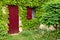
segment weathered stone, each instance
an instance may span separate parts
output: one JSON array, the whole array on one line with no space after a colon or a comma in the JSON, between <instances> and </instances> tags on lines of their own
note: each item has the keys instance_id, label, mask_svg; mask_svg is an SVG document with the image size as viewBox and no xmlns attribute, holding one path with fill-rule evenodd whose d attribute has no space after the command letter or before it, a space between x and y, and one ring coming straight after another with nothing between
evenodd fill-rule
<instances>
[{"instance_id":1,"label":"weathered stone","mask_svg":"<svg viewBox=\"0 0 60 40\"><path fill-rule=\"evenodd\" d=\"M2 11L5 15L6 13L6 7L4 5L2 8Z\"/></svg>"},{"instance_id":2,"label":"weathered stone","mask_svg":"<svg viewBox=\"0 0 60 40\"><path fill-rule=\"evenodd\" d=\"M46 25L42 24L40 24L39 28L42 29L47 29Z\"/></svg>"},{"instance_id":3,"label":"weathered stone","mask_svg":"<svg viewBox=\"0 0 60 40\"><path fill-rule=\"evenodd\" d=\"M57 29L53 28L55 27L51 25L49 28L49 30L53 31Z\"/></svg>"},{"instance_id":4,"label":"weathered stone","mask_svg":"<svg viewBox=\"0 0 60 40\"><path fill-rule=\"evenodd\" d=\"M23 31L22 27L19 27L19 32L21 33Z\"/></svg>"}]
</instances>

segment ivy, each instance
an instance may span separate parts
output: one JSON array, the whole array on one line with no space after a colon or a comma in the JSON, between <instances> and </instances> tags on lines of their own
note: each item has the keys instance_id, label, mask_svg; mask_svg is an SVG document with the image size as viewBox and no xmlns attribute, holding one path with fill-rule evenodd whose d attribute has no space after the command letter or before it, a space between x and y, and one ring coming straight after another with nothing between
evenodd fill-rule
<instances>
[{"instance_id":1,"label":"ivy","mask_svg":"<svg viewBox=\"0 0 60 40\"><path fill-rule=\"evenodd\" d=\"M42 19L45 20L45 22L46 24L53 25L53 24L59 24L58 20L59 20L59 17L60 17L60 8L59 7L60 7L60 3L57 3L57 4L49 4L46 8L45 12L46 12L46 16ZM46 21L48 21L46 22ZM47 23L48 22L48 23Z\"/></svg>"},{"instance_id":2,"label":"ivy","mask_svg":"<svg viewBox=\"0 0 60 40\"><path fill-rule=\"evenodd\" d=\"M8 13L8 8L5 6L10 5L17 5L19 9L19 14L18 14L20 18L21 16L21 20L23 25L22 27L25 29L30 29L35 27L39 27L40 24L52 25L57 24L59 25L60 23L60 0L12 0L14 1L10 0L0 0L0 35L1 39L0 37L1 40L4 36L2 35L6 35L8 30L8 26L5 25L9 23L8 18L9 16L8 15L9 11ZM36 17L30 20L27 20L26 16L27 12L26 8L27 6L32 7L30 8L37 7L35 8L36 12L35 14L37 14L34 16ZM6 13L5 15L2 11L2 7L6 7Z\"/></svg>"},{"instance_id":3,"label":"ivy","mask_svg":"<svg viewBox=\"0 0 60 40\"><path fill-rule=\"evenodd\" d=\"M0 20L2 20L2 22L5 21L4 23L8 24L8 21L7 20L8 20L8 11L6 11L6 14L4 14L2 13L2 10L1 10L3 6L7 6L7 5L17 5L19 7L19 14L18 15L19 15L19 17L21 17L22 24L24 25L22 26L24 29L33 28L33 27L38 27L39 26L39 24L53 25L53 24L58 24L59 22L58 22L59 19L58 17L60 17L60 3L59 3L59 0L57 0L55 1L55 0L14 0L12 1L12 0L0 0L0 9L1 11L0 12L1 14L0 15L1 17L0 17ZM30 7L33 8L33 7L36 7L35 9L36 9L36 15L35 16L37 17L30 20L28 20L26 18L27 11L26 8L28 6ZM8 9L5 9L8 10ZM7 8L7 7L6 7Z\"/></svg>"}]
</instances>

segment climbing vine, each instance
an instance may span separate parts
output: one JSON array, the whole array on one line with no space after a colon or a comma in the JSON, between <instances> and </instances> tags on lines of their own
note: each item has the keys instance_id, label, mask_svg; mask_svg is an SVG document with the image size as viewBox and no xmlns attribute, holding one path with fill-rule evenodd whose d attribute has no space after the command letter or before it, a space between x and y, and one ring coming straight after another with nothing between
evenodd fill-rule
<instances>
[{"instance_id":1,"label":"climbing vine","mask_svg":"<svg viewBox=\"0 0 60 40\"><path fill-rule=\"evenodd\" d=\"M48 25L59 24L58 19L59 21L60 13L60 3L56 3L58 4L50 4L46 7L44 11L46 12L46 15L41 19L45 21L41 22L44 23Z\"/></svg>"},{"instance_id":2,"label":"climbing vine","mask_svg":"<svg viewBox=\"0 0 60 40\"><path fill-rule=\"evenodd\" d=\"M59 0L13 0L13 1L12 0L0 0L0 5L1 6L0 9L2 9L3 6L8 6L8 5L17 5L19 7L19 14L18 14L21 17L22 24L24 25L22 26L24 29L28 29L29 28L29 29L34 27L38 27L40 24L53 25L53 24L58 24L58 17L60 13L58 12L60 9L56 9L56 7L59 2ZM36 13L35 14L37 14L35 15L37 17L30 20L28 20L26 18L27 11L26 8L28 5L29 7L33 8L33 7L37 7L35 9L36 10ZM0 11L1 14L4 15L4 17L1 16L1 18L3 18L3 20L8 21L6 20L8 18L8 11L7 12L6 14L3 14L2 11ZM53 8L53 5L55 8ZM8 10L8 9L5 9ZM59 8L59 6L58 7ZM47 11L47 10L49 10ZM7 17L5 18L5 17ZM6 7L7 8L7 7ZM57 12L57 13L56 13ZM6 16L5 15L6 15ZM1 19L0 19L1 20ZM1 22L2 22L2 21ZM4 22L5 23L5 22ZM8 23L8 22L7 23Z\"/></svg>"},{"instance_id":3,"label":"climbing vine","mask_svg":"<svg viewBox=\"0 0 60 40\"><path fill-rule=\"evenodd\" d=\"M7 33L8 29L8 22L9 24L8 17L9 17L8 14L9 13L8 10L7 6L10 5L17 5L19 9L19 14L18 14L20 18L21 16L21 19L20 19L22 22L23 26L21 26L25 29L29 29L35 27L39 27L40 24L52 25L57 24L59 25L59 21L57 20L60 20L60 0L0 0L0 36L1 34L3 38L3 34L4 35ZM36 17L30 20L27 20L26 16L27 12L26 8L27 6L32 7L30 8L36 7L35 9L36 11L35 16ZM6 10L5 13L6 11L5 15L3 11L2 13L2 7L6 7ZM7 24L7 25L6 26L6 24ZM2 38L1 37L1 39L2 39Z\"/></svg>"}]
</instances>

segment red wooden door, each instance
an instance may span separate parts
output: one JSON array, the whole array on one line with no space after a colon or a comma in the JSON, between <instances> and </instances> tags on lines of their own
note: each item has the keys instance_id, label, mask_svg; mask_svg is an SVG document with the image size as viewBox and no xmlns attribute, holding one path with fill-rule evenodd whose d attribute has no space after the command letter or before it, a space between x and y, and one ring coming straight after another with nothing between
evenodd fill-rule
<instances>
[{"instance_id":1,"label":"red wooden door","mask_svg":"<svg viewBox=\"0 0 60 40\"><path fill-rule=\"evenodd\" d=\"M30 20L32 19L32 8L28 7L27 8L27 19Z\"/></svg>"},{"instance_id":2,"label":"red wooden door","mask_svg":"<svg viewBox=\"0 0 60 40\"><path fill-rule=\"evenodd\" d=\"M19 32L19 28L18 25L19 27L19 22L18 11L18 6L14 5L8 5L9 15L9 19L8 17L9 21L9 25L8 23L9 27L9 29L8 33L13 34L14 33L18 33Z\"/></svg>"}]
</instances>

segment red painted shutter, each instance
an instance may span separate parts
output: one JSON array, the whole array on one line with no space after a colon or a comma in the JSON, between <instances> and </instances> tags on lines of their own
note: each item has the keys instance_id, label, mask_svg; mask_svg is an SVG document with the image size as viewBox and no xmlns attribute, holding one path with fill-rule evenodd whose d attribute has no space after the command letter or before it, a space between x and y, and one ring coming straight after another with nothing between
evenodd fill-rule
<instances>
[{"instance_id":1,"label":"red painted shutter","mask_svg":"<svg viewBox=\"0 0 60 40\"><path fill-rule=\"evenodd\" d=\"M7 31L11 34L20 32L19 31L19 29L18 25L19 27L19 22L18 11L18 6L15 5L11 6L13 5L8 5L9 15L9 19L8 17L9 21L9 31Z\"/></svg>"},{"instance_id":2,"label":"red painted shutter","mask_svg":"<svg viewBox=\"0 0 60 40\"><path fill-rule=\"evenodd\" d=\"M32 8L28 7L27 8L27 19L30 20L32 19Z\"/></svg>"}]
</instances>

